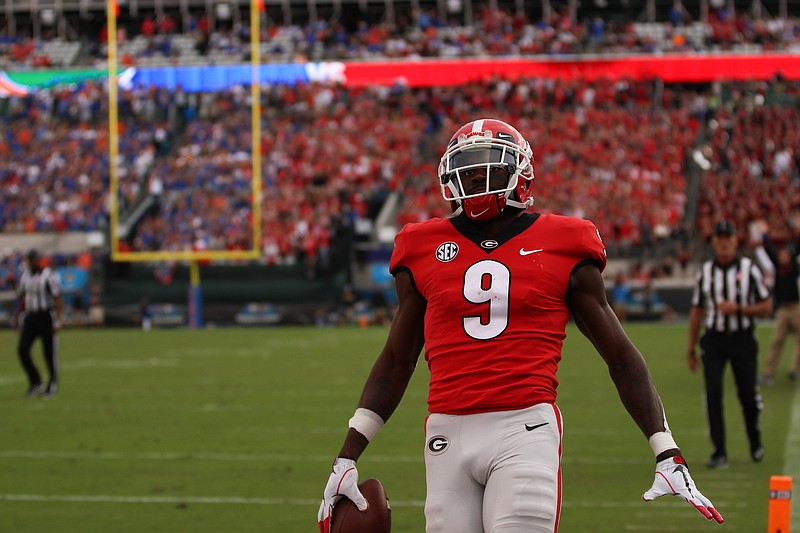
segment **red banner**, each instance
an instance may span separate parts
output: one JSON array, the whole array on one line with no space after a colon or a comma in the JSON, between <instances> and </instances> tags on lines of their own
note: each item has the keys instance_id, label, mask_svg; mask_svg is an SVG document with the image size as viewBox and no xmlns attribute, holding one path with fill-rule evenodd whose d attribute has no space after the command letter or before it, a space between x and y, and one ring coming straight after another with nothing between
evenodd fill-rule
<instances>
[{"instance_id":1,"label":"red banner","mask_svg":"<svg viewBox=\"0 0 800 533\"><path fill-rule=\"evenodd\" d=\"M578 59L573 56L568 59L536 59L436 60L385 62L345 62L344 76L347 86L364 86L378 84L390 85L402 81L412 87L458 85L471 81L490 78L496 76L512 80L522 77L534 77L593 80L600 78L617 79L621 78L640 79L660 78L669 83L708 82L718 80L734 80L769 79L777 73L790 80L800 80L800 55L784 54L740 55L692 55L650 56Z\"/></svg>"}]
</instances>

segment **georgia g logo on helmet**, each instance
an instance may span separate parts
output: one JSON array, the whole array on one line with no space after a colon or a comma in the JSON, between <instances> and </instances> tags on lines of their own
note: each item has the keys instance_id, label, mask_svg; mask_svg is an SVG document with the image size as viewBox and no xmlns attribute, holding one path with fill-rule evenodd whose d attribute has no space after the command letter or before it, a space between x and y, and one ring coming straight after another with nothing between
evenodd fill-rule
<instances>
[{"instance_id":1,"label":"georgia g logo on helmet","mask_svg":"<svg viewBox=\"0 0 800 533\"><path fill-rule=\"evenodd\" d=\"M487 220L500 214L508 206L524 210L534 204L531 187L534 178L533 167L533 154L529 144L518 130L503 121L495 119L480 119L468 123L458 129L452 137L440 162L438 173L443 198L450 203L455 216L463 212L470 218L477 220Z\"/></svg>"}]
</instances>

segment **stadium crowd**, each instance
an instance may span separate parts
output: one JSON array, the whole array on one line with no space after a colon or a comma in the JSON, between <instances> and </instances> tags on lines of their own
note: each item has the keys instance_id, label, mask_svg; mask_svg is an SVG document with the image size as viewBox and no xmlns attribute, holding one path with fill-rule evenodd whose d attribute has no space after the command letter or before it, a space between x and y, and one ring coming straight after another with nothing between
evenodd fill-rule
<instances>
[{"instance_id":1,"label":"stadium crowd","mask_svg":"<svg viewBox=\"0 0 800 533\"><path fill-rule=\"evenodd\" d=\"M650 54L697 52L797 50L800 45L800 17L755 16L748 9L732 10L726 5L710 9L706 21L695 20L676 4L662 22L639 23L594 15L579 16L565 8L554 11L545 18L501 6L480 5L471 16L451 14L444 18L434 8L398 9L396 16L373 22L360 20L347 24L340 20L320 17L295 24L264 23L261 37L263 62L292 62L334 60L352 61L400 58L444 58L582 54L586 53L627 54L635 53ZM122 17L119 24L119 57L124 66L146 65L235 63L250 60L250 37L248 25L231 19L214 22L202 11L183 18L167 13L144 13L135 18ZM107 54L107 29L103 28L98 35L82 35L83 48L65 56L49 57L47 43L56 39L55 27L50 27L36 39L28 35L0 39L0 69L48 67L70 60L74 66L104 62Z\"/></svg>"},{"instance_id":2,"label":"stadium crowd","mask_svg":"<svg viewBox=\"0 0 800 533\"><path fill-rule=\"evenodd\" d=\"M773 229L783 219L785 230L797 236L800 226L798 86L790 83L718 84L713 87L662 86L651 81L601 81L592 83L526 79L514 83L494 78L469 86L412 90L405 87L350 89L334 85L267 86L262 93L262 248L265 261L276 264L304 260L326 265L332 240L362 220L374 220L384 200L395 191L401 196L398 224L446 214L447 207L439 195L435 168L448 131L473 116L494 115L517 124L535 148L536 209L591 218L599 226L612 256L686 257L690 230L682 222L688 206L687 179L696 143L708 124L704 150L711 162L699 189L697 230L706 238L713 221L724 215L745 226L766 218ZM146 88L123 92L120 102L119 202L123 220L147 196L155 203L131 228L128 244L130 250L239 249L250 247L252 212L249 93L240 87L216 94L170 94L166 90ZM56 89L39 91L32 96L1 101L3 128L0 137L0 229L5 232L63 231L104 229L109 221L106 96L101 84L86 81L78 90Z\"/></svg>"},{"instance_id":3,"label":"stadium crowd","mask_svg":"<svg viewBox=\"0 0 800 533\"><path fill-rule=\"evenodd\" d=\"M449 130L477 116L495 116L518 125L535 149L537 209L586 217L598 224L612 257L666 258L663 273L685 265L691 255L691 235L707 238L714 220L723 215L751 228L754 242L765 227L796 239L800 230L798 85L778 79L764 83L666 86L655 81L603 80L595 82L492 79L464 86L413 90L403 86L348 89L335 85L272 85L262 87L261 250L268 264L306 262L310 272L329 263L336 242L363 221L374 221L385 199L396 193L400 198L398 225L448 213L433 176ZM240 87L212 94L139 87L121 92L119 106L118 203L126 237L122 250L250 249L253 215L250 92ZM391 20L346 24L318 19L293 25L265 24L261 38L264 61L357 60L404 58L640 53L797 50L800 46L800 18L756 17L753 12L713 7L703 22L676 7L660 23L621 22L556 10L545 21L504 7L478 6L472 17L441 19L432 8L400 12ZM110 216L107 95L101 82L85 81L78 86L46 88L24 98L0 99L0 232L20 232L105 230ZM245 24L213 22L201 11L183 19L164 13L157 17L145 11L137 18L120 18L120 58L127 65L238 62L249 59L249 30ZM58 64L47 55L47 45L58 40L52 27L40 39L0 37L0 69L25 69ZM106 55L104 30L87 40L69 64L102 64ZM687 185L700 151L707 166L695 198ZM686 227L684 214L696 207L697 228Z\"/></svg>"},{"instance_id":4,"label":"stadium crowd","mask_svg":"<svg viewBox=\"0 0 800 533\"><path fill-rule=\"evenodd\" d=\"M741 228L749 228L745 238L753 245L758 245L767 232L772 242L800 242L800 137L798 103L798 86L778 80L773 83L757 83L749 88L738 85L728 85L719 89L727 94L720 98L721 104L709 114L709 137L705 150L708 155L709 169L704 173L698 201L698 231L705 239L710 237L714 221L720 217L732 220Z\"/></svg>"}]
</instances>

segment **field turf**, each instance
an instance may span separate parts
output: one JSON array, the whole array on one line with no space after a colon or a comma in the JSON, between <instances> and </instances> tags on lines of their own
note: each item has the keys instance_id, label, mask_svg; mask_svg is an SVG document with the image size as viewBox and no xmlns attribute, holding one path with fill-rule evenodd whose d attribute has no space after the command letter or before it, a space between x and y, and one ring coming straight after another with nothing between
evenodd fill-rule
<instances>
[{"instance_id":1,"label":"field turf","mask_svg":"<svg viewBox=\"0 0 800 533\"><path fill-rule=\"evenodd\" d=\"M65 330L60 336L62 383L57 399L25 399L25 382L15 354L16 331L0 330L0 528L1 532L263 532L288 533L316 531L316 513L333 455L337 452L365 378L388 332L379 328L294 328L179 330ZM570 326L561 366L559 403L565 419L562 532L713 531L718 526L709 523L684 501L672 497L645 504L640 497L652 482L654 461L648 444L624 410L600 358L578 331ZM629 325L625 327L647 359L667 410L668 419L699 486L727 519L723 530L749 533L766 530L769 475L785 473L786 457L797 456L800 450L785 450L795 388L782 370L775 385L764 390L763 430L767 456L762 464L751 463L730 371L726 383L726 413L731 467L713 472L702 466L710 451L702 408L700 375L688 372L685 360L685 324ZM394 532L424 532L423 504L425 487L422 455L427 369L422 361L399 410L375 439L359 463L361 478L381 478L392 500ZM763 352L772 330L766 324L758 330ZM43 368L39 343L34 348L38 365Z\"/></svg>"}]
</instances>

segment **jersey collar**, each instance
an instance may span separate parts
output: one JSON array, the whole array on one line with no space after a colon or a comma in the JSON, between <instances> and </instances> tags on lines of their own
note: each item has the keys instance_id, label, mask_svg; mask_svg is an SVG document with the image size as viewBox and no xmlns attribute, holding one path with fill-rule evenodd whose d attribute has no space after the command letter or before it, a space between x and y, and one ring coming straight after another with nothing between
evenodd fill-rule
<instances>
[{"instance_id":1,"label":"jersey collar","mask_svg":"<svg viewBox=\"0 0 800 533\"><path fill-rule=\"evenodd\" d=\"M541 213L523 213L502 230L496 234L492 235L485 232L480 224L476 223L463 214L450 219L452 224L456 230L486 252L490 253L515 237L530 227L539 217Z\"/></svg>"}]
</instances>

